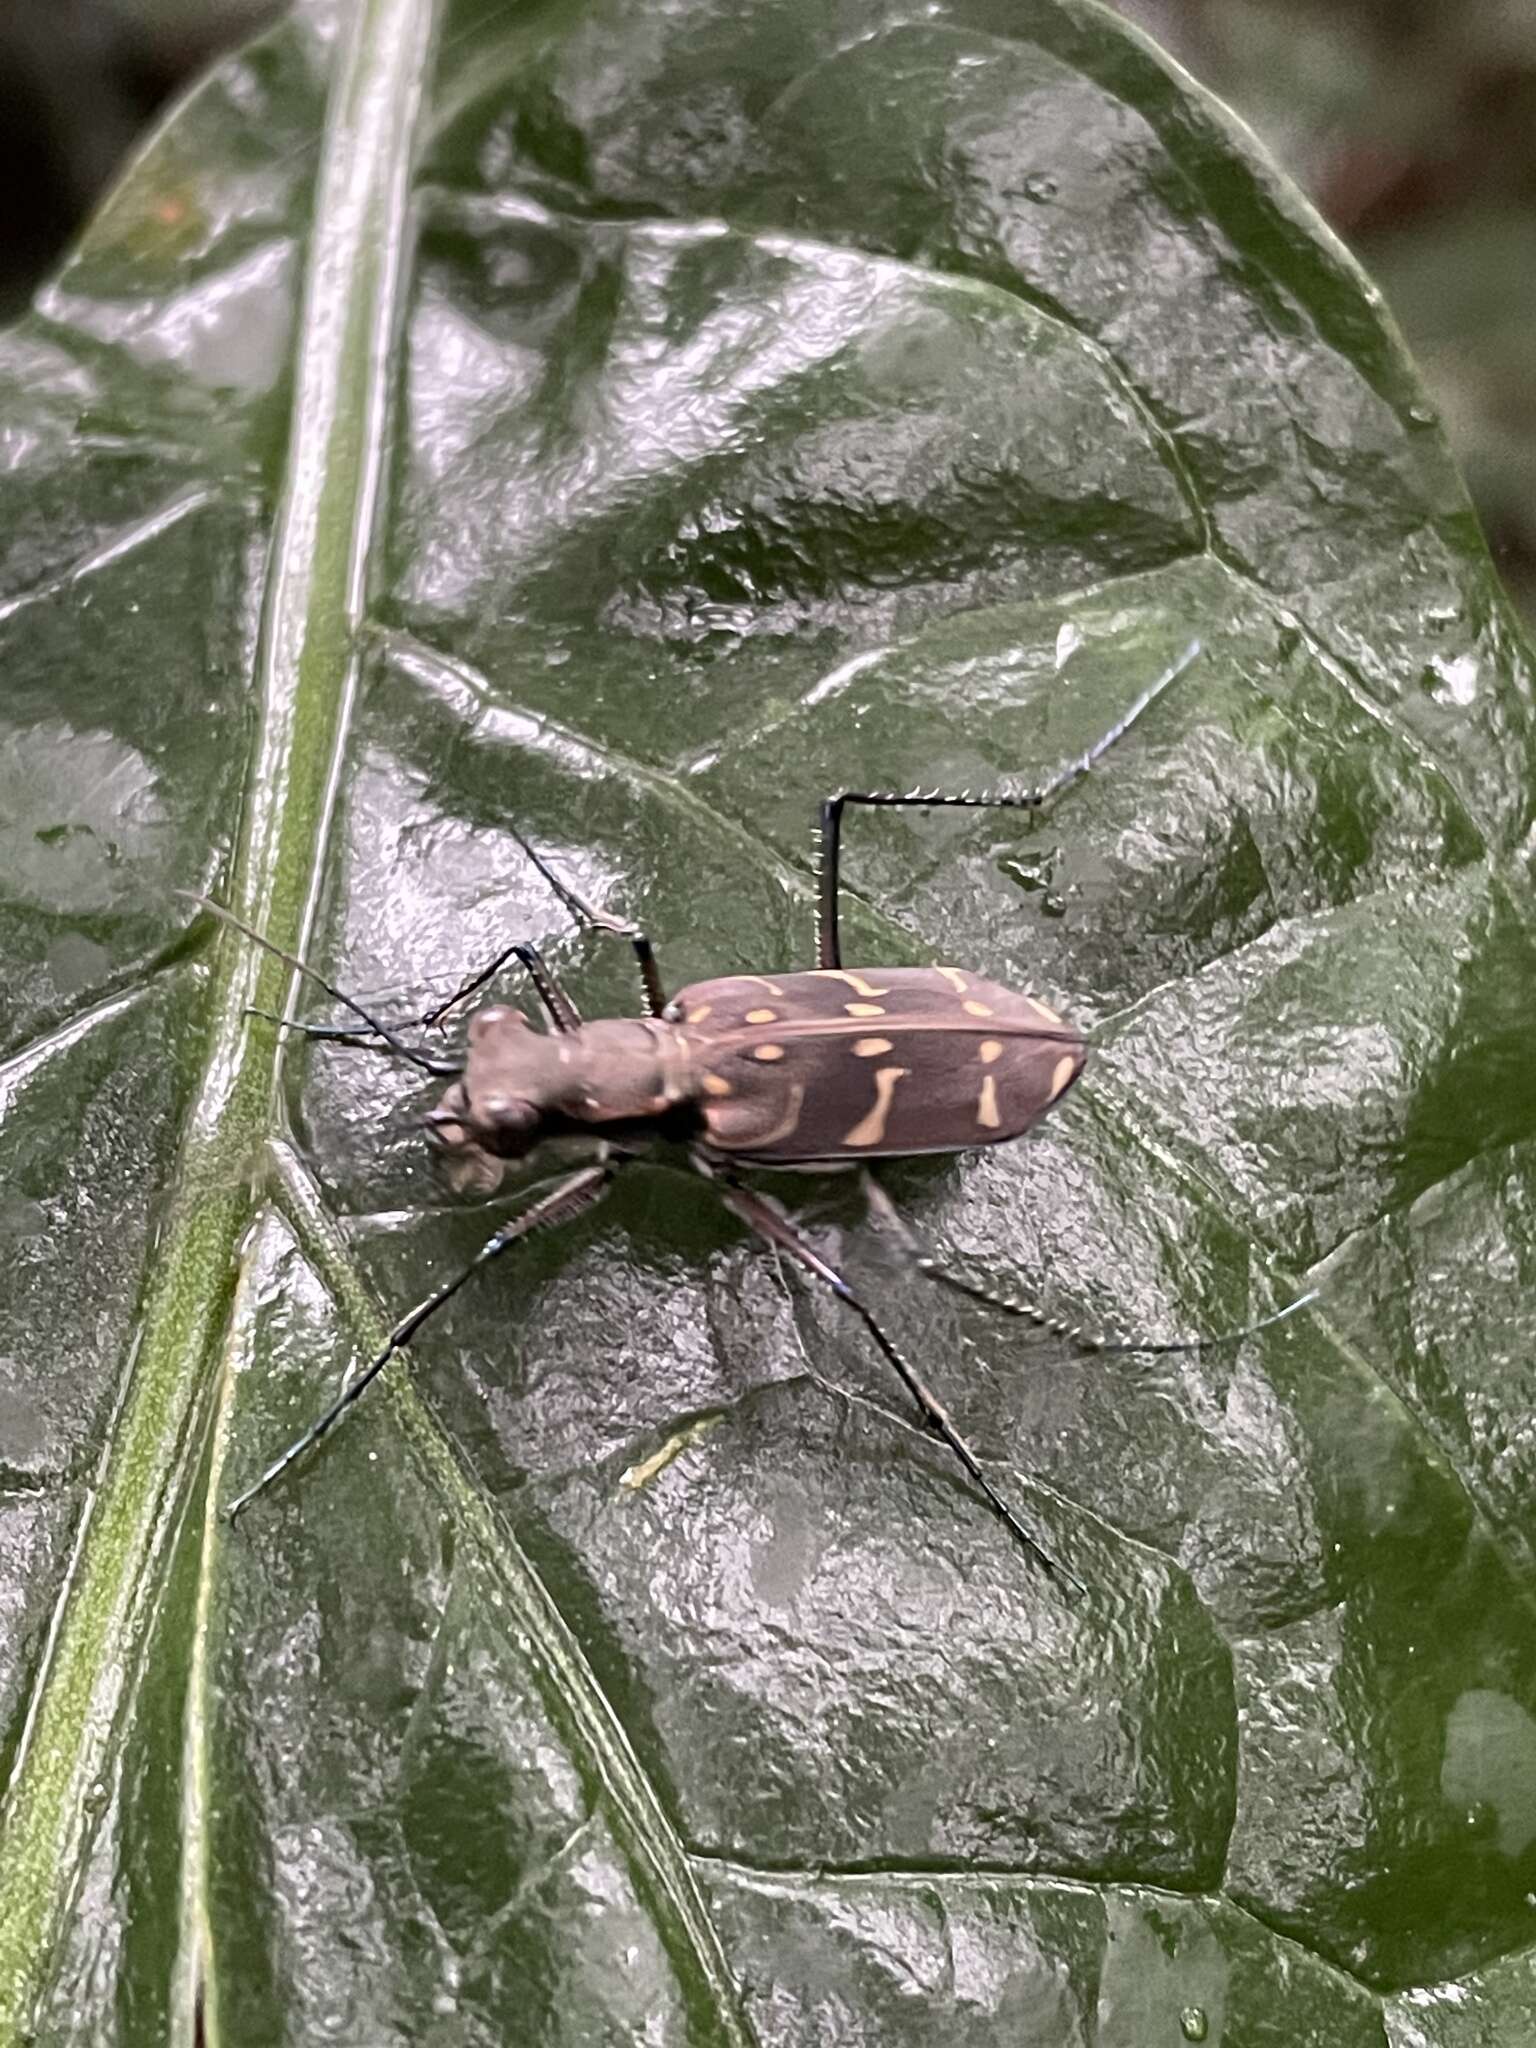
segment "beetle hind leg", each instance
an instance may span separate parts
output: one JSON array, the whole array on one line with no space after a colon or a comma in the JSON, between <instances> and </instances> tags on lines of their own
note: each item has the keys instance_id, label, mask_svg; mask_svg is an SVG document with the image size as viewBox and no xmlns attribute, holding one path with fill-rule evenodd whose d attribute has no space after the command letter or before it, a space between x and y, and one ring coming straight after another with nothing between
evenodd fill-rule
<instances>
[{"instance_id":1,"label":"beetle hind leg","mask_svg":"<svg viewBox=\"0 0 1536 2048\"><path fill-rule=\"evenodd\" d=\"M818 965L825 970L842 967L839 925L841 830L844 809L848 806L879 808L963 808L1038 809L1092 770L1094 766L1201 653L1201 643L1195 639L1134 701L1107 731L1040 785L1021 791L965 791L957 793L915 788L904 793L892 791L844 791L825 800L820 807L817 837L817 911Z\"/></svg>"},{"instance_id":2,"label":"beetle hind leg","mask_svg":"<svg viewBox=\"0 0 1536 2048\"><path fill-rule=\"evenodd\" d=\"M728 1176L700 1166L728 1208L772 1246L785 1253L827 1286L857 1315L914 1400L925 1424L946 1443L994 1512L1028 1554L1054 1579L1075 1594L1082 1595L1088 1590L1080 1579L1050 1554L988 1478L977 1457L948 1412L897 1347L875 1315L840 1272L825 1261L774 1204Z\"/></svg>"},{"instance_id":3,"label":"beetle hind leg","mask_svg":"<svg viewBox=\"0 0 1536 2048\"><path fill-rule=\"evenodd\" d=\"M895 1239L913 1266L921 1275L979 1304L1023 1320L1046 1333L1059 1338L1083 1355L1096 1356L1123 1354L1167 1355L1202 1352L1237 1346L1262 1331L1290 1318L1318 1298L1318 1290L1310 1290L1279 1309L1234 1330L1172 1340L1153 1340L1099 1335L1051 1314L1031 1299L985 1287L940 1262L902 1217L886 1191L866 1170L863 1181L873 1218Z\"/></svg>"}]
</instances>

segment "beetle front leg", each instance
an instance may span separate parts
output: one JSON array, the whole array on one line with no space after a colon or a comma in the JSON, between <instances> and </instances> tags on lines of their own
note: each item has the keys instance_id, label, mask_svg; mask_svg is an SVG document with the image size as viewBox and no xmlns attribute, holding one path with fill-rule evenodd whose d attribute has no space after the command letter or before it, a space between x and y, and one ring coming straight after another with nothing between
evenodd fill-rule
<instances>
[{"instance_id":1,"label":"beetle front leg","mask_svg":"<svg viewBox=\"0 0 1536 2048\"><path fill-rule=\"evenodd\" d=\"M421 1020L424 1025L437 1025L464 1000L489 983L509 960L517 959L527 972L547 1018L558 1034L579 1030L582 1021L576 1006L536 947L526 942L515 942L505 948L484 968L475 973L441 1004Z\"/></svg>"},{"instance_id":2,"label":"beetle front leg","mask_svg":"<svg viewBox=\"0 0 1536 2048\"><path fill-rule=\"evenodd\" d=\"M1197 639L1149 685L1118 720L1083 752L1037 788L1019 792L961 792L915 789L903 793L845 791L822 802L819 814L818 887L818 965L825 970L842 967L839 928L840 857L843 810L850 805L875 808L967 808L1038 809L1087 773L1198 656L1202 645Z\"/></svg>"},{"instance_id":3,"label":"beetle front leg","mask_svg":"<svg viewBox=\"0 0 1536 2048\"><path fill-rule=\"evenodd\" d=\"M508 830L580 927L622 938L633 950L639 972L643 996L649 1014L656 1017L663 1016L667 1000L650 940L638 927L590 904L557 874L541 854L512 827Z\"/></svg>"},{"instance_id":4,"label":"beetle front leg","mask_svg":"<svg viewBox=\"0 0 1536 2048\"><path fill-rule=\"evenodd\" d=\"M533 945L519 941L503 949L485 968L476 972L441 1003L412 1022L423 1027L438 1027L453 1009L492 980L511 959L517 959L527 971L546 1018L558 1034L579 1030L582 1018L558 978ZM263 1018L307 1038L371 1050L388 1050L382 1026L376 1024L364 1032L349 1026L322 1025L248 1006L246 1014ZM458 1063L446 1071L461 1071Z\"/></svg>"}]
</instances>

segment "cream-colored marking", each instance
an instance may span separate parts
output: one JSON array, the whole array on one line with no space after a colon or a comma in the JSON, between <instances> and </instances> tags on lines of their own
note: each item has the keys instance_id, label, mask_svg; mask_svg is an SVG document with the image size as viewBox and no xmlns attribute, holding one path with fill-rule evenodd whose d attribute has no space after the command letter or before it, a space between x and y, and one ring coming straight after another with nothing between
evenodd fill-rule
<instances>
[{"instance_id":1,"label":"cream-colored marking","mask_svg":"<svg viewBox=\"0 0 1536 2048\"><path fill-rule=\"evenodd\" d=\"M870 1003L848 1003L843 1006L847 1015L854 1017L866 1017L883 1016L888 1014L882 1005Z\"/></svg>"},{"instance_id":2,"label":"cream-colored marking","mask_svg":"<svg viewBox=\"0 0 1536 2048\"><path fill-rule=\"evenodd\" d=\"M1001 1121L997 1100L995 1078L989 1074L983 1080L978 1103L977 1116L978 1122L987 1127L996 1128Z\"/></svg>"},{"instance_id":3,"label":"cream-colored marking","mask_svg":"<svg viewBox=\"0 0 1536 2048\"><path fill-rule=\"evenodd\" d=\"M777 1012L769 1008L759 1008L746 1013L745 1021L755 1024L771 1022L776 1020Z\"/></svg>"},{"instance_id":4,"label":"cream-colored marking","mask_svg":"<svg viewBox=\"0 0 1536 2048\"><path fill-rule=\"evenodd\" d=\"M861 1038L854 1043L852 1050L856 1056L863 1058L878 1056L892 1051L892 1043L889 1039L878 1037Z\"/></svg>"},{"instance_id":5,"label":"cream-colored marking","mask_svg":"<svg viewBox=\"0 0 1536 2048\"><path fill-rule=\"evenodd\" d=\"M863 1146L878 1144L884 1135L897 1082L912 1071L893 1066L879 1069L875 1073L876 1099L873 1107L861 1121L846 1133L841 1142L847 1146Z\"/></svg>"},{"instance_id":6,"label":"cream-colored marking","mask_svg":"<svg viewBox=\"0 0 1536 2048\"><path fill-rule=\"evenodd\" d=\"M701 1023L711 1015L713 1006L709 1004L704 1004L686 1013L686 1021L691 1024Z\"/></svg>"},{"instance_id":7,"label":"cream-colored marking","mask_svg":"<svg viewBox=\"0 0 1536 2048\"><path fill-rule=\"evenodd\" d=\"M777 1125L765 1133L746 1133L738 1142L727 1147L719 1138L714 1141L723 1148L753 1154L792 1135L799 1125L805 1092L804 1085L796 1083L790 1085L788 1106L784 1116Z\"/></svg>"},{"instance_id":8,"label":"cream-colored marking","mask_svg":"<svg viewBox=\"0 0 1536 2048\"><path fill-rule=\"evenodd\" d=\"M948 980L958 993L963 995L968 985L966 978L958 969L947 966L937 966L934 971Z\"/></svg>"},{"instance_id":9,"label":"cream-colored marking","mask_svg":"<svg viewBox=\"0 0 1536 2048\"><path fill-rule=\"evenodd\" d=\"M1062 1091L1070 1080L1077 1066L1077 1062L1074 1057L1068 1055L1061 1058L1055 1066L1051 1079L1049 1099L1054 1100Z\"/></svg>"},{"instance_id":10,"label":"cream-colored marking","mask_svg":"<svg viewBox=\"0 0 1536 2048\"><path fill-rule=\"evenodd\" d=\"M759 1061L772 1062L782 1059L785 1055L785 1048L781 1045L773 1043L764 1043L753 1048L752 1056Z\"/></svg>"},{"instance_id":11,"label":"cream-colored marking","mask_svg":"<svg viewBox=\"0 0 1536 2048\"><path fill-rule=\"evenodd\" d=\"M820 977L842 979L858 993L870 997L882 995L890 991L885 988L876 988L860 975L851 971L840 969L835 970L819 969L809 971Z\"/></svg>"},{"instance_id":12,"label":"cream-colored marking","mask_svg":"<svg viewBox=\"0 0 1536 2048\"><path fill-rule=\"evenodd\" d=\"M776 997L781 997L784 993L781 986L769 978L755 975L742 975L730 978L739 980L753 982L766 989L768 993Z\"/></svg>"},{"instance_id":13,"label":"cream-colored marking","mask_svg":"<svg viewBox=\"0 0 1536 2048\"><path fill-rule=\"evenodd\" d=\"M991 1016L995 1014L994 1010L991 1006L972 999L967 999L962 1006L966 1013L975 1016Z\"/></svg>"},{"instance_id":14,"label":"cream-colored marking","mask_svg":"<svg viewBox=\"0 0 1536 2048\"><path fill-rule=\"evenodd\" d=\"M1044 1020L1053 1025L1060 1025L1063 1021L1060 1015L1047 1005L1036 998L1024 998L1030 1005Z\"/></svg>"},{"instance_id":15,"label":"cream-colored marking","mask_svg":"<svg viewBox=\"0 0 1536 2048\"><path fill-rule=\"evenodd\" d=\"M706 1072L703 1076L703 1087L708 1094L718 1097L725 1097L732 1094L732 1084L721 1076L712 1072Z\"/></svg>"},{"instance_id":16,"label":"cream-colored marking","mask_svg":"<svg viewBox=\"0 0 1536 2048\"><path fill-rule=\"evenodd\" d=\"M993 1039L987 1039L982 1041L979 1047L979 1057L984 1064L991 1064L999 1058L1003 1051L1003 1046L1000 1041Z\"/></svg>"}]
</instances>

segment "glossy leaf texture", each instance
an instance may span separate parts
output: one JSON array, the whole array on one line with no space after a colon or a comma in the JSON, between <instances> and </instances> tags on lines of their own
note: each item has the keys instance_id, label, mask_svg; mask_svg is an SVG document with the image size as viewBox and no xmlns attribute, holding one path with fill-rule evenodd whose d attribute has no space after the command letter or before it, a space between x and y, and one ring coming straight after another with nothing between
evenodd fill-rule
<instances>
[{"instance_id":1,"label":"glossy leaf texture","mask_svg":"<svg viewBox=\"0 0 1536 2048\"><path fill-rule=\"evenodd\" d=\"M0 341L2 555L0 1677L9 1783L0 1849L0 2039L57 2042L868 2044L1481 2048L1527 2040L1536 1998L1536 1074L1531 672L1434 422L1375 293L1223 110L1107 14L1041 0L607 0L519 9L369 0L305 10L208 79L144 151L29 321ZM849 829L846 947L858 964L961 963L1066 1009L1094 1034L1085 1082L1023 1145L893 1172L888 1186L941 1255L1087 1325L1163 1338L1236 1325L1315 1284L1318 1308L1233 1351L1079 1360L904 1270L846 1182L780 1182L814 1242L872 1295L1004 1485L1091 1588L1075 1603L1038 1574L912 1417L846 1313L745 1240L704 1183L660 1161L460 1295L349 1423L230 1532L222 1508L319 1408L397 1312L468 1256L508 1208L452 1201L423 1157L419 1076L355 1050L287 1046L245 1006L322 1005L176 892L202 889L401 1015L516 936L535 939L594 1016L634 1005L625 949L575 932L512 833L653 938L668 982L810 964L813 803L838 787L1029 785L1088 744L1195 633L1206 652L1089 779L1042 816L860 815Z\"/></svg>"}]
</instances>

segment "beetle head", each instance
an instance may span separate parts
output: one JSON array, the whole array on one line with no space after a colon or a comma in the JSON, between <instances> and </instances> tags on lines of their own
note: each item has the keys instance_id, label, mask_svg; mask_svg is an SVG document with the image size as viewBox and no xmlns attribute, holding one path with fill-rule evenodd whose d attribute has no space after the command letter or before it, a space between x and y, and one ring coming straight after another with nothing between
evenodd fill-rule
<instances>
[{"instance_id":1,"label":"beetle head","mask_svg":"<svg viewBox=\"0 0 1536 2048\"><path fill-rule=\"evenodd\" d=\"M449 1183L459 1192L490 1193L499 1184L505 1162L523 1157L538 1144L545 1122L550 1076L545 1070L551 1057L548 1040L533 1030L521 1012L509 1006L492 1005L475 1012L468 1025L469 1052L464 1074L450 1085L436 1108L424 1118L430 1142L443 1161Z\"/></svg>"}]
</instances>

